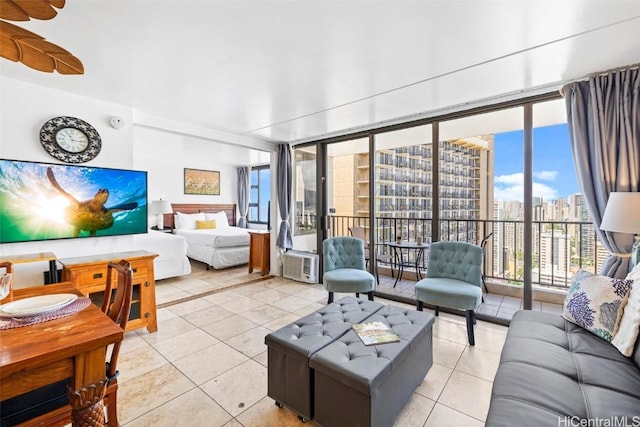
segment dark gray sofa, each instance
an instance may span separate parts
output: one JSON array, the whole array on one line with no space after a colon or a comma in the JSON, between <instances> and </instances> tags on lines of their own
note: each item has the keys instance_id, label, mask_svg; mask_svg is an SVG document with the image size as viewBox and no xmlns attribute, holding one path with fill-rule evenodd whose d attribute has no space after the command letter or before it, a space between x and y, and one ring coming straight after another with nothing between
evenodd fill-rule
<instances>
[{"instance_id":1,"label":"dark gray sofa","mask_svg":"<svg viewBox=\"0 0 640 427\"><path fill-rule=\"evenodd\" d=\"M494 381L490 407L486 422L486 426L533 426L616 425L640 425L640 352L638 341L631 359L625 357L611 344L556 314L530 311L519 311L512 319L502 353L499 367ZM598 425L596 419L604 420Z\"/></svg>"}]
</instances>

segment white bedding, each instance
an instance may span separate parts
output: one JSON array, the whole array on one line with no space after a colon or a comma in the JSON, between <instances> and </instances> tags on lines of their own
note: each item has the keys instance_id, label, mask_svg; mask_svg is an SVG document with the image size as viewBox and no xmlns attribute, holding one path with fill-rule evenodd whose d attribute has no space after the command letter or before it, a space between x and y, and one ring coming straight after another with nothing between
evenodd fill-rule
<instances>
[{"instance_id":1,"label":"white bedding","mask_svg":"<svg viewBox=\"0 0 640 427\"><path fill-rule=\"evenodd\" d=\"M248 229L235 227L228 227L224 228L206 229L193 230L183 229L173 231L178 235L184 237L189 245L193 244L203 246L209 246L215 248L225 248L243 246L249 246L249 236Z\"/></svg>"},{"instance_id":2,"label":"white bedding","mask_svg":"<svg viewBox=\"0 0 640 427\"><path fill-rule=\"evenodd\" d=\"M154 259L154 276L155 280L159 280L191 273L191 265L187 256L187 242L183 237L172 234L149 230L147 234L134 235L134 245L136 249L146 250L160 255Z\"/></svg>"}]
</instances>

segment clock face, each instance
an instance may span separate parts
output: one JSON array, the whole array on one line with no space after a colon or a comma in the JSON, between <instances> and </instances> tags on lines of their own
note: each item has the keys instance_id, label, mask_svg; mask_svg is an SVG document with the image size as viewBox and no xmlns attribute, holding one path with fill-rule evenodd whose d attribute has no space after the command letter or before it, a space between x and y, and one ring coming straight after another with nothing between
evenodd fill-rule
<instances>
[{"instance_id":1,"label":"clock face","mask_svg":"<svg viewBox=\"0 0 640 427\"><path fill-rule=\"evenodd\" d=\"M40 131L40 141L43 147L50 155L59 160L68 163L83 163L93 159L98 155L101 149L101 138L95 128L88 123L78 118L65 116L55 117L45 122Z\"/></svg>"},{"instance_id":2,"label":"clock face","mask_svg":"<svg viewBox=\"0 0 640 427\"><path fill-rule=\"evenodd\" d=\"M71 153L78 153L84 151L88 147L89 143L88 137L81 131L75 128L63 128L56 133L55 139L58 145L64 150Z\"/></svg>"}]
</instances>

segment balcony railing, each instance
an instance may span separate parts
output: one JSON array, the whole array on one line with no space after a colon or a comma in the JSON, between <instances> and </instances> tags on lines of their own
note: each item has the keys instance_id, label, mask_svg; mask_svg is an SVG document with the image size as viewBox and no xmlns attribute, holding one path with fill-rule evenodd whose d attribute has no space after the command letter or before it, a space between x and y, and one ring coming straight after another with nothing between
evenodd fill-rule
<instances>
[{"instance_id":1,"label":"balcony railing","mask_svg":"<svg viewBox=\"0 0 640 427\"><path fill-rule=\"evenodd\" d=\"M565 289L569 287L576 271L581 268L597 273L609 253L599 245L593 224L585 222L547 221L533 221L532 240L532 284L538 286ZM516 285L521 286L523 282L524 262L524 222L520 220L483 220L461 219L440 219L440 240L449 240L462 241L478 244L492 232L485 249L484 270L488 282ZM385 242L394 241L399 235L405 240L415 240L420 236L424 242L431 243L431 218L402 218L376 217L377 226L375 232L375 247L378 253L389 254L389 248ZM330 232L332 236L340 236L349 235L349 226L361 226L368 230L370 225L368 217L332 216L330 222Z\"/></svg>"}]
</instances>

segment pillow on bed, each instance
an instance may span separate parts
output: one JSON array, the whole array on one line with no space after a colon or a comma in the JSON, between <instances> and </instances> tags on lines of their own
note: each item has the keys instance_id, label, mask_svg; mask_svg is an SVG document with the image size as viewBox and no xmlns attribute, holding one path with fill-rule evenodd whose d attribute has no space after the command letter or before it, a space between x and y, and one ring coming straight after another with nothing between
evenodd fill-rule
<instances>
[{"instance_id":1,"label":"pillow on bed","mask_svg":"<svg viewBox=\"0 0 640 427\"><path fill-rule=\"evenodd\" d=\"M196 229L215 229L216 227L216 220L196 220Z\"/></svg>"},{"instance_id":2,"label":"pillow on bed","mask_svg":"<svg viewBox=\"0 0 640 427\"><path fill-rule=\"evenodd\" d=\"M205 219L208 220L215 220L216 222L216 227L219 228L225 228L229 227L228 219L227 216L226 212L222 211L221 212L213 213L205 213Z\"/></svg>"},{"instance_id":3,"label":"pillow on bed","mask_svg":"<svg viewBox=\"0 0 640 427\"><path fill-rule=\"evenodd\" d=\"M178 230L192 230L196 229L196 220L205 220L205 213L187 214L177 212L175 215L175 228Z\"/></svg>"}]
</instances>

